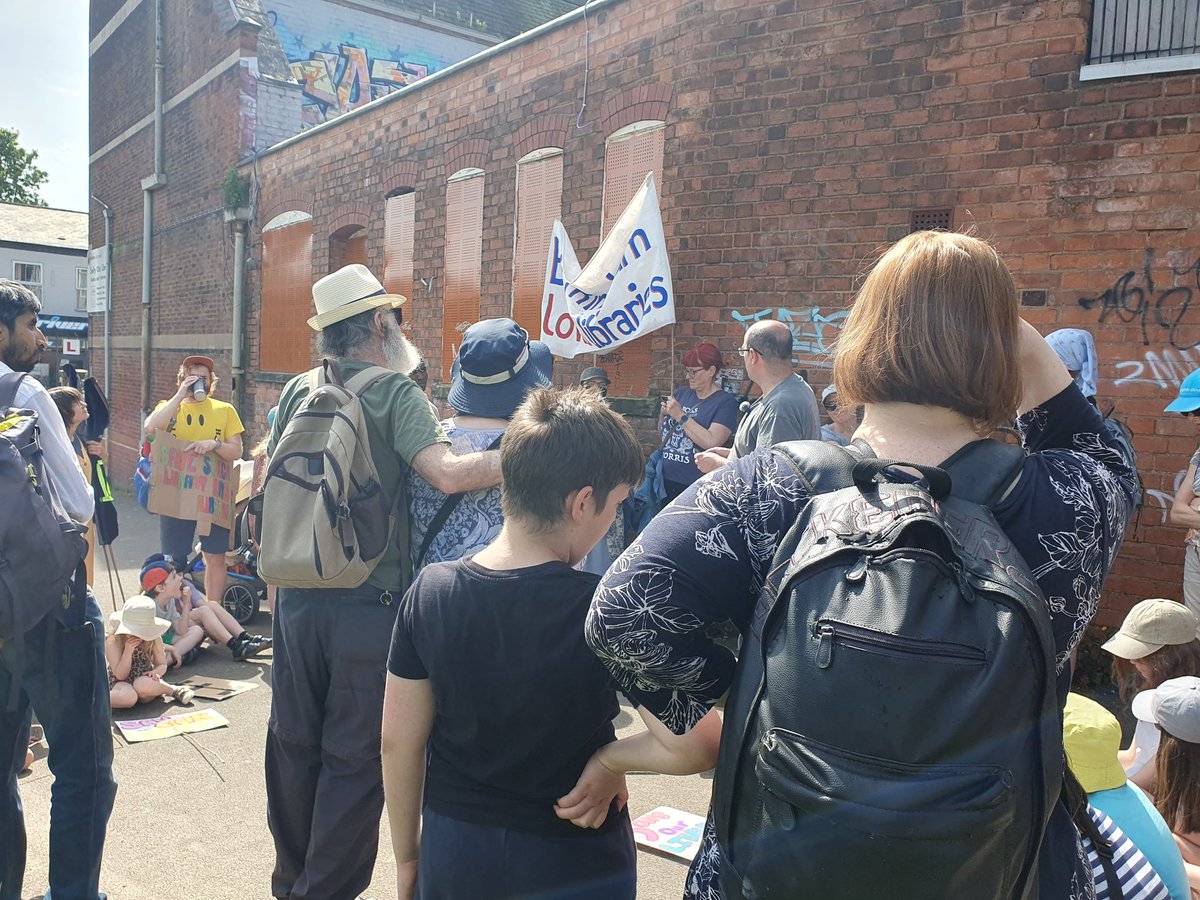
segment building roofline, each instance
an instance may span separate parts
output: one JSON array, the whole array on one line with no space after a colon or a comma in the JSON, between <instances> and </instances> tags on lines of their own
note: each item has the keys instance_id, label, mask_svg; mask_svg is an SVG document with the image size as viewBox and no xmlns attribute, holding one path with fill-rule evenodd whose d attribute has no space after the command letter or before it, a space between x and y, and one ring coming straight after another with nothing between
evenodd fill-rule
<instances>
[{"instance_id":1,"label":"building roofline","mask_svg":"<svg viewBox=\"0 0 1200 900\"><path fill-rule=\"evenodd\" d=\"M436 82L468 69L504 52L552 31L561 28L586 15L617 4L624 0L587 0L584 5L561 16L480 52L366 104L292 136L246 158L240 165L248 164L254 159L261 159L321 132L334 129L343 123L398 99L419 91Z\"/></svg>"}]
</instances>

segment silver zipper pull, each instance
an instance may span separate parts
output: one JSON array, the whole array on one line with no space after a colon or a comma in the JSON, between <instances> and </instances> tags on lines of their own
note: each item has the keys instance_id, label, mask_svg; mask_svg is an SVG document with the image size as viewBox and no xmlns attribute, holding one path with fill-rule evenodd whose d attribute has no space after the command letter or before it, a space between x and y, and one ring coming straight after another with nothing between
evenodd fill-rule
<instances>
[{"instance_id":1,"label":"silver zipper pull","mask_svg":"<svg viewBox=\"0 0 1200 900\"><path fill-rule=\"evenodd\" d=\"M831 665L832 659L833 638L835 633L833 627L827 624L823 624L818 627L818 634L819 644L817 658L817 664L820 669L826 669Z\"/></svg>"},{"instance_id":2,"label":"silver zipper pull","mask_svg":"<svg viewBox=\"0 0 1200 900\"><path fill-rule=\"evenodd\" d=\"M863 581L865 578L869 564L869 558L863 555L851 569L846 572L845 576L846 580L853 583Z\"/></svg>"}]
</instances>

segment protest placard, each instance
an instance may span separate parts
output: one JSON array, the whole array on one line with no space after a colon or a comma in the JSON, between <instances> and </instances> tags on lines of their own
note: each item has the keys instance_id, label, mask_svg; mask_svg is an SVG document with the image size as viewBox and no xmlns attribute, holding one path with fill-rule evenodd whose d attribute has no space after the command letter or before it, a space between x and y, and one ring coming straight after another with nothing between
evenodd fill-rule
<instances>
[{"instance_id":1,"label":"protest placard","mask_svg":"<svg viewBox=\"0 0 1200 900\"><path fill-rule=\"evenodd\" d=\"M205 731L228 726L229 722L218 712L208 708L144 719L117 720L116 724L128 742L133 743L163 739L181 734Z\"/></svg>"},{"instance_id":2,"label":"protest placard","mask_svg":"<svg viewBox=\"0 0 1200 900\"><path fill-rule=\"evenodd\" d=\"M191 676L177 682L178 685L192 688L196 699L216 701L221 701L256 688L258 685L253 682L230 680L207 676Z\"/></svg>"},{"instance_id":3,"label":"protest placard","mask_svg":"<svg viewBox=\"0 0 1200 900\"><path fill-rule=\"evenodd\" d=\"M652 171L586 266L581 268L565 229L557 219L552 228L542 308L541 338L557 356L572 358L581 353L607 352L675 321L674 293L655 183Z\"/></svg>"},{"instance_id":4,"label":"protest placard","mask_svg":"<svg viewBox=\"0 0 1200 900\"><path fill-rule=\"evenodd\" d=\"M197 522L196 535L207 536L213 525L232 530L235 521L236 493L238 482L234 464L212 453L206 454L184 451L188 444L168 434L158 433L150 444L151 474L148 510L153 513Z\"/></svg>"},{"instance_id":5,"label":"protest placard","mask_svg":"<svg viewBox=\"0 0 1200 900\"><path fill-rule=\"evenodd\" d=\"M636 843L642 848L691 862L697 854L702 839L705 817L670 807L660 806L632 820L632 825Z\"/></svg>"}]
</instances>

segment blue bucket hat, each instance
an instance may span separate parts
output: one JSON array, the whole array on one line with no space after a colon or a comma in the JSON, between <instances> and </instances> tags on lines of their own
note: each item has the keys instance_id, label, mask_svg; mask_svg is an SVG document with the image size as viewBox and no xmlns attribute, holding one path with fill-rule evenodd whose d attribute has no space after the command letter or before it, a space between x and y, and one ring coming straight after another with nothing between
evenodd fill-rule
<instances>
[{"instance_id":1,"label":"blue bucket hat","mask_svg":"<svg viewBox=\"0 0 1200 900\"><path fill-rule=\"evenodd\" d=\"M530 388L551 386L553 365L551 352L544 342L529 339L528 333L510 318L499 318L479 322L469 327L465 332L451 371L451 383L446 402L461 414L506 419L511 417Z\"/></svg>"},{"instance_id":2,"label":"blue bucket hat","mask_svg":"<svg viewBox=\"0 0 1200 900\"><path fill-rule=\"evenodd\" d=\"M1182 382L1177 399L1165 407L1165 412L1189 412L1200 409L1200 369L1189 374Z\"/></svg>"}]
</instances>

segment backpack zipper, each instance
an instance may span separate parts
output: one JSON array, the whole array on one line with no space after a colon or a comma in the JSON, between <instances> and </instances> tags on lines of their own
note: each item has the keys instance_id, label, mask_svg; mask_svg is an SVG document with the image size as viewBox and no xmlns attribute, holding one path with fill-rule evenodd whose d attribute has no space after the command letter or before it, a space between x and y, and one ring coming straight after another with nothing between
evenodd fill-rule
<instances>
[{"instance_id":1,"label":"backpack zipper","mask_svg":"<svg viewBox=\"0 0 1200 900\"><path fill-rule=\"evenodd\" d=\"M980 665L987 661L983 650L968 645L944 643L889 634L834 620L823 619L816 622L813 629L814 635L818 640L817 666L822 669L829 668L832 663L833 645L837 643L867 652L894 657L932 657L935 661L957 665Z\"/></svg>"}]
</instances>

